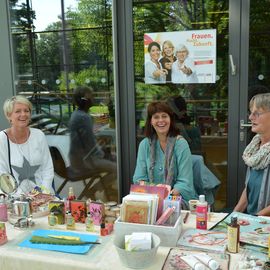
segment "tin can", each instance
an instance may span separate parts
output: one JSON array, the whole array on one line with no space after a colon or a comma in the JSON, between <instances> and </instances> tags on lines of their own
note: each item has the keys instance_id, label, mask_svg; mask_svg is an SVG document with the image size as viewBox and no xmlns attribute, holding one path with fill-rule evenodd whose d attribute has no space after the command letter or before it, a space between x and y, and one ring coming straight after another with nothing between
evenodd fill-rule
<instances>
[{"instance_id":1,"label":"tin can","mask_svg":"<svg viewBox=\"0 0 270 270\"><path fill-rule=\"evenodd\" d=\"M29 202L21 201L15 201L13 204L13 210L14 214L20 217L27 217L31 214Z\"/></svg>"},{"instance_id":2,"label":"tin can","mask_svg":"<svg viewBox=\"0 0 270 270\"><path fill-rule=\"evenodd\" d=\"M0 245L1 245L7 242L7 238L6 231L5 223L0 222Z\"/></svg>"}]
</instances>

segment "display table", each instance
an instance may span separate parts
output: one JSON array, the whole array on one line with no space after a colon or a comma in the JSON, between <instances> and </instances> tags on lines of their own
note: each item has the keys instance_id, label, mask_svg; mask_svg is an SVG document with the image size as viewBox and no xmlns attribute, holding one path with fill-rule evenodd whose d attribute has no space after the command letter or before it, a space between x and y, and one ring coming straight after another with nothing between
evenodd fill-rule
<instances>
[{"instance_id":1,"label":"display table","mask_svg":"<svg viewBox=\"0 0 270 270\"><path fill-rule=\"evenodd\" d=\"M0 270L61 270L59 269L67 270L100 269L104 270L106 269L113 270L130 269L123 266L120 261L116 250L113 244L113 234L109 236L100 237L101 245L95 245L86 255L80 255L65 253L32 249L19 247L18 244L30 233L31 229L25 230L14 229L12 225L6 223L8 242L0 247ZM155 263L146 269L156 270L161 269L168 253L170 248L160 246L157 253ZM36 226L32 229L49 229L47 223L47 217L35 218ZM209 228L225 217L226 214L222 213L213 213L210 221L208 224ZM195 215L190 214L185 224L183 224L182 231L195 227ZM85 232L85 228L84 224L77 224L76 231L81 233ZM65 226L60 224L57 230L61 229L65 230ZM182 215L185 216L185 211L182 211ZM233 254L232 258L234 261L234 256L238 256Z\"/></svg>"}]
</instances>

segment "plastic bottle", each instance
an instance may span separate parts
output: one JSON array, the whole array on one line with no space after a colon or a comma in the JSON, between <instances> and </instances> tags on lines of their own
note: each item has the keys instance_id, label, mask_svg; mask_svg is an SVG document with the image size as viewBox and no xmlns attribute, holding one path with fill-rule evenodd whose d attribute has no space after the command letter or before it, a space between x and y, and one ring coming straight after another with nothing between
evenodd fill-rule
<instances>
[{"instance_id":1,"label":"plastic bottle","mask_svg":"<svg viewBox=\"0 0 270 270\"><path fill-rule=\"evenodd\" d=\"M68 200L75 200L76 198L74 194L73 187L69 187Z\"/></svg>"},{"instance_id":2,"label":"plastic bottle","mask_svg":"<svg viewBox=\"0 0 270 270\"><path fill-rule=\"evenodd\" d=\"M231 222L227 227L227 248L229 252L234 253L238 253L239 251L239 245L240 239L239 241L240 235L240 227L237 221L237 217L231 217Z\"/></svg>"},{"instance_id":3,"label":"plastic bottle","mask_svg":"<svg viewBox=\"0 0 270 270\"><path fill-rule=\"evenodd\" d=\"M90 212L88 212L85 222L86 227L86 231L90 232L94 232L95 231L94 222L93 224L93 219L90 214Z\"/></svg>"},{"instance_id":4,"label":"plastic bottle","mask_svg":"<svg viewBox=\"0 0 270 270\"><path fill-rule=\"evenodd\" d=\"M7 204L5 200L5 195L1 195L0 200L0 221L2 222L6 222L8 220L7 209Z\"/></svg>"},{"instance_id":5,"label":"plastic bottle","mask_svg":"<svg viewBox=\"0 0 270 270\"><path fill-rule=\"evenodd\" d=\"M76 196L74 194L73 187L69 187L69 190L67 199L66 206L65 204L66 211L70 211L71 207L71 201L76 199Z\"/></svg>"},{"instance_id":6,"label":"plastic bottle","mask_svg":"<svg viewBox=\"0 0 270 270\"><path fill-rule=\"evenodd\" d=\"M200 194L198 203L196 207L196 227L197 229L201 229L206 230L207 228L207 221L208 205L206 200L205 202L205 195L201 195Z\"/></svg>"}]
</instances>

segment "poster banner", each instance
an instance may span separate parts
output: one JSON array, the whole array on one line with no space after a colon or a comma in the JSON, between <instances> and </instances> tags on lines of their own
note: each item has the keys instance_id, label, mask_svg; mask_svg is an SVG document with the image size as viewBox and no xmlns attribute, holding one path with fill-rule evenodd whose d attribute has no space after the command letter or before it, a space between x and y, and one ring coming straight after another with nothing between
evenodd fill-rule
<instances>
[{"instance_id":1,"label":"poster banner","mask_svg":"<svg viewBox=\"0 0 270 270\"><path fill-rule=\"evenodd\" d=\"M178 84L201 83L215 83L216 79L216 29L207 29L205 30L177 31L178 32L167 32L145 33L144 36L145 73L145 84L158 84L173 83Z\"/></svg>"}]
</instances>

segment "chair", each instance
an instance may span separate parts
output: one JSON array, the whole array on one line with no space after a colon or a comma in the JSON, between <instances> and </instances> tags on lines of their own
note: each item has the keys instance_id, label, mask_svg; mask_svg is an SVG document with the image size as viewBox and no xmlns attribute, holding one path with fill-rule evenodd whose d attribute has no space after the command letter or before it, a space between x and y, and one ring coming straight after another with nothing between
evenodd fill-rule
<instances>
[{"instance_id":1,"label":"chair","mask_svg":"<svg viewBox=\"0 0 270 270\"><path fill-rule=\"evenodd\" d=\"M205 164L204 161L203 157L200 155L192 155L193 170L194 186L197 195L205 195L205 198L209 205L213 205L215 201L215 195L217 191L217 190L221 183L219 179L211 172Z\"/></svg>"},{"instance_id":2,"label":"chair","mask_svg":"<svg viewBox=\"0 0 270 270\"><path fill-rule=\"evenodd\" d=\"M91 176L90 174L85 172L75 171L74 171L71 166L66 167L65 161L64 160L59 150L55 147L50 147L50 152L52 157L54 168L55 173L59 176L65 180L63 182L56 191L57 194L61 194L60 193L69 181L74 182L79 181L83 181L84 185L84 187L82 191L78 197L78 199L82 199L84 197L89 197L88 193L89 194L92 187L96 185L96 183L102 179L104 173L96 171L92 172Z\"/></svg>"}]
</instances>

